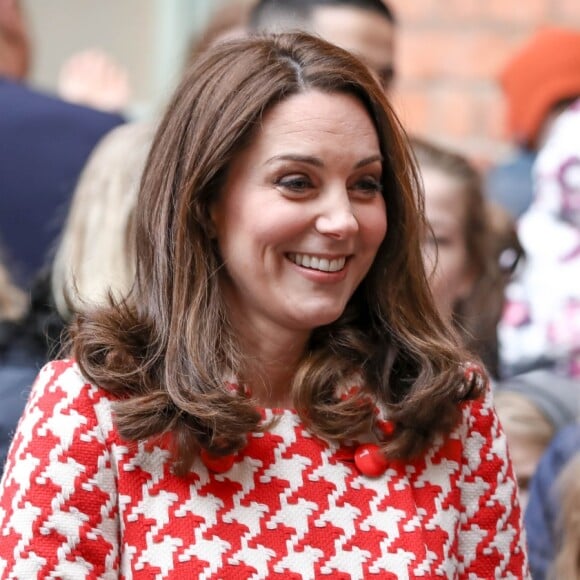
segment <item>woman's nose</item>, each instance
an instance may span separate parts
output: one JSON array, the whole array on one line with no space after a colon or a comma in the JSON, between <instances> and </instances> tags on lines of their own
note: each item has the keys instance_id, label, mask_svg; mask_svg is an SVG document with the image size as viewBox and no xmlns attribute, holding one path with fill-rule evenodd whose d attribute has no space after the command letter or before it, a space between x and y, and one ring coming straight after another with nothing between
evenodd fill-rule
<instances>
[{"instance_id":1,"label":"woman's nose","mask_svg":"<svg viewBox=\"0 0 580 580\"><path fill-rule=\"evenodd\" d=\"M339 239L345 238L358 232L359 228L359 224L355 215L348 193L346 189L338 194L325 196L318 216L316 220L316 229L321 234Z\"/></svg>"}]
</instances>

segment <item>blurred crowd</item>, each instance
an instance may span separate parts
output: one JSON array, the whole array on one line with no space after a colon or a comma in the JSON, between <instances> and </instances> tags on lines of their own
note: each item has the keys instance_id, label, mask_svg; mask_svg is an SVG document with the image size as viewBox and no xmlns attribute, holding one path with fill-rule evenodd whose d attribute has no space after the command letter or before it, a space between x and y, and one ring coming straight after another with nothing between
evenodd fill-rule
<instances>
[{"instance_id":1,"label":"blurred crowd","mask_svg":"<svg viewBox=\"0 0 580 580\"><path fill-rule=\"evenodd\" d=\"M518 155L484 172L460 150L451 151L418 135L409 135L423 184L425 219L424 266L441 316L449 321L468 348L485 364L493 383L496 408L504 428L524 504L533 578L580 578L580 255L580 30L543 28L527 39L516 53L509 55L497 78L507 109L506 128ZM131 243L132 218L141 174L155 130L155 121L128 122L124 114L131 99L130 73L101 50L80 53L62 65L58 94L45 94L26 84L32 51L26 17L17 1L0 0L0 109L0 225L0 459L2 463L34 377L43 364L66 349L66 325L85 308L129 291L134 275L133 256L140 250ZM380 0L233 0L217 9L203 33L190 42L185 69L210 45L244 34L299 29L313 33L356 54L370 69L389 96L397 82L396 38L400 24L393 9Z\"/></svg>"}]
</instances>

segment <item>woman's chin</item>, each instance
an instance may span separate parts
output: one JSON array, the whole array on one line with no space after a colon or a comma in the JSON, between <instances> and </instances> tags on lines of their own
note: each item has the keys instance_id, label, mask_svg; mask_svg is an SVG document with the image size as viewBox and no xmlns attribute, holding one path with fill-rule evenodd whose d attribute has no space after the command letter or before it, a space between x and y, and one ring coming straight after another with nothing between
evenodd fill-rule
<instances>
[{"instance_id":1,"label":"woman's chin","mask_svg":"<svg viewBox=\"0 0 580 580\"><path fill-rule=\"evenodd\" d=\"M301 311L299 315L294 317L296 326L302 329L314 330L319 327L328 325L333 323L341 316L344 311L344 308L318 308L316 309Z\"/></svg>"}]
</instances>

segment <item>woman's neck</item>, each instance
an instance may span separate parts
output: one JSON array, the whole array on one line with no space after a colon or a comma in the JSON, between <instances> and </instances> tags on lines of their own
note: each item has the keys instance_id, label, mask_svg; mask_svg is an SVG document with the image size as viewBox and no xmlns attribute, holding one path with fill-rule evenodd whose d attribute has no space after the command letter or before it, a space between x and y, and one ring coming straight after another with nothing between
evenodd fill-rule
<instances>
[{"instance_id":1,"label":"woman's neck","mask_svg":"<svg viewBox=\"0 0 580 580\"><path fill-rule=\"evenodd\" d=\"M246 333L243 338L243 351L244 357L243 380L249 387L254 398L262 405L269 408L292 408L291 386L306 344L304 340L298 341L295 335L283 338L279 336L275 339L264 336L250 340Z\"/></svg>"},{"instance_id":2,"label":"woman's neck","mask_svg":"<svg viewBox=\"0 0 580 580\"><path fill-rule=\"evenodd\" d=\"M260 324L255 321L250 325L246 320L243 325L233 322L241 350L242 360L241 379L249 388L254 398L263 406L269 408L287 408L292 407L291 388L292 382L306 347L310 335L309 331L292 331L269 324Z\"/></svg>"},{"instance_id":3,"label":"woman's neck","mask_svg":"<svg viewBox=\"0 0 580 580\"><path fill-rule=\"evenodd\" d=\"M293 406L291 392L292 384L312 332L310 328L293 328L278 322L275 318L238 303L239 297L225 286L224 291L224 299L231 328L235 335L241 359L238 379L248 387L256 401L265 408L289 408Z\"/></svg>"}]
</instances>

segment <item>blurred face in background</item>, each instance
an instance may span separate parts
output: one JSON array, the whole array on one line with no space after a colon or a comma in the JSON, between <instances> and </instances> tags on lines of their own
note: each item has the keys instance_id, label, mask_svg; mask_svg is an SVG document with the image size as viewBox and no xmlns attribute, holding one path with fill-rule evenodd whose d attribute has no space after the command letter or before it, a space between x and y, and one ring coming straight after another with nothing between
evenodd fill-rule
<instances>
[{"instance_id":1,"label":"blurred face in background","mask_svg":"<svg viewBox=\"0 0 580 580\"><path fill-rule=\"evenodd\" d=\"M332 6L322 6L314 8L312 22L312 31L326 40L354 54L367 65L387 92L391 88L394 78L394 26L388 19L373 11L364 9L358 9L351 6L338 7Z\"/></svg>"},{"instance_id":2,"label":"blurred face in background","mask_svg":"<svg viewBox=\"0 0 580 580\"><path fill-rule=\"evenodd\" d=\"M432 293L439 311L447 320L451 320L454 309L458 301L468 296L474 284L474 276L470 265L465 234L466 209L465 204L465 196L460 183L440 170L426 166L421 169L424 184L426 217L432 229L432 235L428 233L423 246L423 255Z\"/></svg>"}]
</instances>

